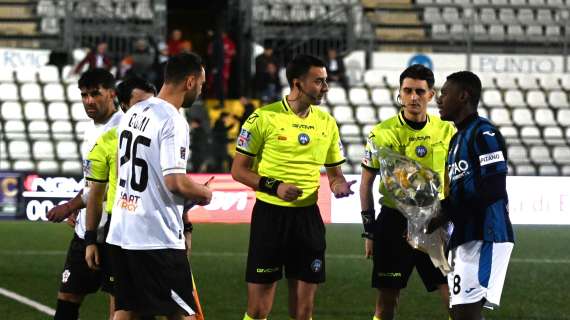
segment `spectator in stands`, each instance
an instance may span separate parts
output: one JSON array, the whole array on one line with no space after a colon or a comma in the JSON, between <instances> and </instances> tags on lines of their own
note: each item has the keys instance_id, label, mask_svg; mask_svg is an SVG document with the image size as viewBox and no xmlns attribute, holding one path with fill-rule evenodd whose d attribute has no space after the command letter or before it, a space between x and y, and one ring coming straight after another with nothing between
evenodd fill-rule
<instances>
[{"instance_id":1,"label":"spectator in stands","mask_svg":"<svg viewBox=\"0 0 570 320\"><path fill-rule=\"evenodd\" d=\"M201 120L198 118L192 118L190 124L191 129L190 132L191 167L191 171L195 173L205 171L204 165L205 161L208 157L209 146L207 133L202 124Z\"/></svg>"},{"instance_id":2,"label":"spectator in stands","mask_svg":"<svg viewBox=\"0 0 570 320\"><path fill-rule=\"evenodd\" d=\"M156 88L160 89L164 81L164 71L167 61L169 57L167 44L165 42L161 42L157 44L155 49L156 51L154 63L153 70L155 77L154 84Z\"/></svg>"},{"instance_id":3,"label":"spectator in stands","mask_svg":"<svg viewBox=\"0 0 570 320\"><path fill-rule=\"evenodd\" d=\"M210 59L210 64L211 72L208 81L208 86L211 93L220 101L220 105L223 106L223 101L228 93L229 81L231 73L231 67L233 59L236 53L236 45L226 32L215 32L208 47L208 55Z\"/></svg>"},{"instance_id":4,"label":"spectator in stands","mask_svg":"<svg viewBox=\"0 0 570 320\"><path fill-rule=\"evenodd\" d=\"M240 124L240 128L254 111L255 111L255 107L251 101L251 100L246 97L242 96L241 98L240 96L240 102L242 105L244 109L244 111L241 117L239 117Z\"/></svg>"},{"instance_id":5,"label":"spectator in stands","mask_svg":"<svg viewBox=\"0 0 570 320\"><path fill-rule=\"evenodd\" d=\"M123 59L121 63L121 76L131 77L130 76L143 78L148 81L154 82L155 78L153 67L155 59L154 55L144 39L138 39L135 44L135 48L133 53Z\"/></svg>"},{"instance_id":6,"label":"spectator in stands","mask_svg":"<svg viewBox=\"0 0 570 320\"><path fill-rule=\"evenodd\" d=\"M228 153L227 145L231 140L228 136L228 132L234 127L235 123L228 112L222 112L219 117L214 123L212 130L212 161L210 169L209 167L209 172L228 172L231 167L232 160Z\"/></svg>"},{"instance_id":7,"label":"spectator in stands","mask_svg":"<svg viewBox=\"0 0 570 320\"><path fill-rule=\"evenodd\" d=\"M273 48L269 46L265 46L262 54L258 55L255 59L255 82L258 83L259 81L258 79L263 77L263 74L267 72L267 65L272 62L279 70L279 65L277 61L273 55Z\"/></svg>"},{"instance_id":8,"label":"spectator in stands","mask_svg":"<svg viewBox=\"0 0 570 320\"><path fill-rule=\"evenodd\" d=\"M78 65L74 68L73 73L77 74L81 73L83 68L85 64L88 64L88 70L96 68L101 68L109 71L112 67L112 60L107 53L108 46L106 42L101 42L97 44L95 49L90 50L84 58L84 59L80 61Z\"/></svg>"},{"instance_id":9,"label":"spectator in stands","mask_svg":"<svg viewBox=\"0 0 570 320\"><path fill-rule=\"evenodd\" d=\"M181 46L184 41L182 38L183 35L181 30L177 29L174 29L171 34L170 38L167 43L169 56L177 55L178 54L182 51L182 47Z\"/></svg>"},{"instance_id":10,"label":"spectator in stands","mask_svg":"<svg viewBox=\"0 0 570 320\"><path fill-rule=\"evenodd\" d=\"M280 81L277 66L271 62L266 65L266 70L259 75L258 81L256 84L257 90L257 97L261 100L263 104L273 101L281 99L281 91L282 87Z\"/></svg>"},{"instance_id":11,"label":"spectator in stands","mask_svg":"<svg viewBox=\"0 0 570 320\"><path fill-rule=\"evenodd\" d=\"M339 57L337 52L335 48L330 48L327 52L327 57L325 60L328 77L327 80L330 82L337 82L346 90L348 90L348 80L345 74L346 70L342 57Z\"/></svg>"}]
</instances>

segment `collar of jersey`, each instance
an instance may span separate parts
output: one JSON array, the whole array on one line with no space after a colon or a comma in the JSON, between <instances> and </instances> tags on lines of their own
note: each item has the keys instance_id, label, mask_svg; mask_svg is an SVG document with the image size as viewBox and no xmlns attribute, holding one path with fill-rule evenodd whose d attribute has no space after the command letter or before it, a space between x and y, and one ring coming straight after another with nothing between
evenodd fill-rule
<instances>
[{"instance_id":1,"label":"collar of jersey","mask_svg":"<svg viewBox=\"0 0 570 320\"><path fill-rule=\"evenodd\" d=\"M287 95L283 97L282 102L283 107L285 111L300 118L300 119L304 119L308 118L311 113L312 115L312 105L309 106L309 112L306 118L302 118L295 114L292 110L292 109L288 103L287 98L288 97Z\"/></svg>"},{"instance_id":2,"label":"collar of jersey","mask_svg":"<svg viewBox=\"0 0 570 320\"><path fill-rule=\"evenodd\" d=\"M402 111L398 113L398 119L401 125L403 126L407 126L412 130L419 131L423 129L417 130L408 125L403 117L403 111ZM426 125L430 123L430 119L429 114L426 113L427 122ZM425 126L424 127L425 129Z\"/></svg>"}]
</instances>

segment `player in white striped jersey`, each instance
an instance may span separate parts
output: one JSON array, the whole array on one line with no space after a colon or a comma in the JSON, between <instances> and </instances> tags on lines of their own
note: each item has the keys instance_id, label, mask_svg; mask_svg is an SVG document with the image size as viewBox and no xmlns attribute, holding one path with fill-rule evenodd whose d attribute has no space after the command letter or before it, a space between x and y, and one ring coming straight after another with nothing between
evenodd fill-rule
<instances>
[{"instance_id":1,"label":"player in white striped jersey","mask_svg":"<svg viewBox=\"0 0 570 320\"><path fill-rule=\"evenodd\" d=\"M191 270L186 256L182 210L185 200L190 199L200 206L210 203L212 194L208 187L192 181L186 174L189 143L189 125L179 113L180 106L190 106L200 93L205 77L200 57L194 54L181 54L168 59L165 71L165 82L158 96L137 103L125 115L118 127L119 144L118 151L118 183L107 242L111 245L112 268L115 273L116 309L115 320L130 319L142 316L165 315L172 319L195 319L195 306L192 294Z\"/></svg>"},{"instance_id":2,"label":"player in white striped jersey","mask_svg":"<svg viewBox=\"0 0 570 320\"><path fill-rule=\"evenodd\" d=\"M55 207L48 212L48 220L55 222L60 222L69 217L71 221L75 221L75 214L80 210L75 223L75 234L70 244L61 280L55 319L63 319L70 320L77 319L80 306L86 294L94 293L101 287L103 291L112 294L112 285L108 268L102 268L103 270L91 270L85 262L85 247L89 242L96 244L99 232L99 241L103 241L106 219L102 219L97 232L91 233L91 239L85 232L85 208L90 186L86 184L84 189L68 202ZM78 82L83 104L88 117L92 119L84 133L84 139L81 150L83 164L84 176L90 169L90 164L86 157L100 135L108 130L117 126L123 114L122 110L117 110L114 104L115 92L115 79L111 73L103 69L93 69L83 73Z\"/></svg>"}]
</instances>

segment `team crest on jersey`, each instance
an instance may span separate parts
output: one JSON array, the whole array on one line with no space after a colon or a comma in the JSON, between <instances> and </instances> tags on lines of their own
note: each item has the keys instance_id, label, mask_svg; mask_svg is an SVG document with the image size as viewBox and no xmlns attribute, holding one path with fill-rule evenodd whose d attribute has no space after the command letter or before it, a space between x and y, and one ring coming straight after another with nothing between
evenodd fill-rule
<instances>
[{"instance_id":1,"label":"team crest on jersey","mask_svg":"<svg viewBox=\"0 0 570 320\"><path fill-rule=\"evenodd\" d=\"M306 145L310 142L310 138L308 134L304 133L300 133L298 137L298 140L301 145Z\"/></svg>"},{"instance_id":2,"label":"team crest on jersey","mask_svg":"<svg viewBox=\"0 0 570 320\"><path fill-rule=\"evenodd\" d=\"M240 133L237 140L237 145L242 148L248 148L251 138L251 133L245 129L241 129Z\"/></svg>"},{"instance_id":3,"label":"team crest on jersey","mask_svg":"<svg viewBox=\"0 0 570 320\"><path fill-rule=\"evenodd\" d=\"M62 283L67 283L68 279L70 275L70 271L67 269L66 268L62 274Z\"/></svg>"},{"instance_id":4,"label":"team crest on jersey","mask_svg":"<svg viewBox=\"0 0 570 320\"><path fill-rule=\"evenodd\" d=\"M319 259L315 259L311 264L311 270L315 273L317 273L321 271L322 267L322 261Z\"/></svg>"},{"instance_id":5,"label":"team crest on jersey","mask_svg":"<svg viewBox=\"0 0 570 320\"><path fill-rule=\"evenodd\" d=\"M415 150L416 156L422 158L426 156L428 151L426 147L419 145L421 146L417 146Z\"/></svg>"}]
</instances>

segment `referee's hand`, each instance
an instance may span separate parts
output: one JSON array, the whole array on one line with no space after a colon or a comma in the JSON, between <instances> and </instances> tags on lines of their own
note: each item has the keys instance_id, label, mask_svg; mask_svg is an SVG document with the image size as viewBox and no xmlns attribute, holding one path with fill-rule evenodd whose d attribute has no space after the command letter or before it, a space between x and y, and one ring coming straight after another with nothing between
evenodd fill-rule
<instances>
[{"instance_id":1,"label":"referee's hand","mask_svg":"<svg viewBox=\"0 0 570 320\"><path fill-rule=\"evenodd\" d=\"M297 200L303 193L302 189L299 188L294 185L286 183L281 183L278 187L277 192L277 196L281 199L285 201L290 202Z\"/></svg>"},{"instance_id":2,"label":"referee's hand","mask_svg":"<svg viewBox=\"0 0 570 320\"><path fill-rule=\"evenodd\" d=\"M369 259L372 258L373 254L373 240L369 239L365 239L365 258Z\"/></svg>"},{"instance_id":3,"label":"referee's hand","mask_svg":"<svg viewBox=\"0 0 570 320\"><path fill-rule=\"evenodd\" d=\"M356 183L356 180L351 180L353 181L338 183L333 185L332 189L333 195L334 193L335 198L340 198L347 197L355 193L351 190L351 186Z\"/></svg>"}]
</instances>

